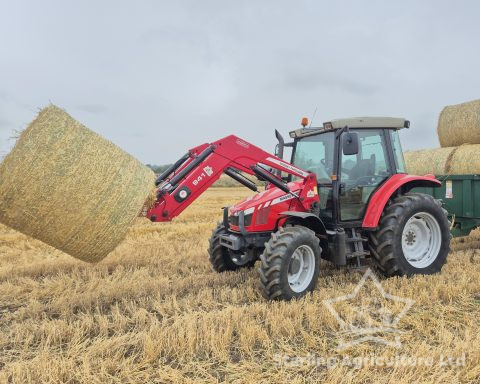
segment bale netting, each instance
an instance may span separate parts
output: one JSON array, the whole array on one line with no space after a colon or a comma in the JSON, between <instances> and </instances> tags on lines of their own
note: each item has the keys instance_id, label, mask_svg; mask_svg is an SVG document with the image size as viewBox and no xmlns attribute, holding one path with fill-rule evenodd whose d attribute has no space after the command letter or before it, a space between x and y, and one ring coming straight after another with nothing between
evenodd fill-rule
<instances>
[{"instance_id":1,"label":"bale netting","mask_svg":"<svg viewBox=\"0 0 480 384\"><path fill-rule=\"evenodd\" d=\"M427 174L442 175L480 174L480 143L473 145L464 145L456 147L431 149L411 151L405 153L405 158L407 170L409 174L423 175Z\"/></svg>"},{"instance_id":2,"label":"bale netting","mask_svg":"<svg viewBox=\"0 0 480 384\"><path fill-rule=\"evenodd\" d=\"M21 135L13 149L0 165L0 222L84 261L93 262L101 260L123 240L129 227L141 211L154 183L154 174L150 169L112 143L93 132L75 120L60 108L51 105L41 111L36 118Z\"/></svg>"},{"instance_id":3,"label":"bale netting","mask_svg":"<svg viewBox=\"0 0 480 384\"><path fill-rule=\"evenodd\" d=\"M459 146L463 144L480 144L480 100L475 100L469 102L445 107L440 114L438 122L437 131L441 147L448 147Z\"/></svg>"}]
</instances>

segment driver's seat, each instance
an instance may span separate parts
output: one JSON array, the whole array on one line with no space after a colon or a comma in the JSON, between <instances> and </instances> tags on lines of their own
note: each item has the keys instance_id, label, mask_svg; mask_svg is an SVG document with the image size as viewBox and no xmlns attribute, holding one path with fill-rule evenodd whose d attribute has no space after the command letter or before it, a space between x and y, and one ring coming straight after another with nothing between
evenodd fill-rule
<instances>
[{"instance_id":1,"label":"driver's seat","mask_svg":"<svg viewBox=\"0 0 480 384\"><path fill-rule=\"evenodd\" d=\"M350 170L349 175L349 180L356 180L365 177L374 176L375 172L376 157L375 154L372 154L369 159L358 160L357 164Z\"/></svg>"}]
</instances>

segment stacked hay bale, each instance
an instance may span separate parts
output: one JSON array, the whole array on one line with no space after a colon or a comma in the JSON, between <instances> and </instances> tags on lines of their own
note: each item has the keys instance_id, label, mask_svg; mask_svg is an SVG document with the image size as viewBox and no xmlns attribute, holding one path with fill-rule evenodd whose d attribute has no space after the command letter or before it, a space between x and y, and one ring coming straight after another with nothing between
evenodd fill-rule
<instances>
[{"instance_id":1,"label":"stacked hay bale","mask_svg":"<svg viewBox=\"0 0 480 384\"><path fill-rule=\"evenodd\" d=\"M480 99L452 106L447 106L441 111L437 127L437 131L441 147L455 147L464 144L480 144Z\"/></svg>"},{"instance_id":2,"label":"stacked hay bale","mask_svg":"<svg viewBox=\"0 0 480 384\"><path fill-rule=\"evenodd\" d=\"M476 100L469 102L445 107L441 113L438 122L437 131L441 148L405 152L405 158L408 172L412 174L422 175L430 173L438 175L480 174L480 100Z\"/></svg>"},{"instance_id":3,"label":"stacked hay bale","mask_svg":"<svg viewBox=\"0 0 480 384\"><path fill-rule=\"evenodd\" d=\"M75 120L60 108L52 105L42 110L37 117L20 136L14 148L0 165L0 222L50 245L84 261L95 262L101 260L116 247L125 236L128 228L141 210L154 185L154 175L151 170L113 144L93 132Z\"/></svg>"}]
</instances>

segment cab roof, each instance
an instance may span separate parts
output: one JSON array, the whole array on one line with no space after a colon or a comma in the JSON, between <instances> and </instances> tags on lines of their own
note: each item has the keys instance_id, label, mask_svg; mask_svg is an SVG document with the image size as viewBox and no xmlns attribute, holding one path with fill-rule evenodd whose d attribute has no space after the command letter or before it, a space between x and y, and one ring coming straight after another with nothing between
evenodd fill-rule
<instances>
[{"instance_id":1,"label":"cab roof","mask_svg":"<svg viewBox=\"0 0 480 384\"><path fill-rule=\"evenodd\" d=\"M296 138L316 134L325 131L335 130L343 128L347 126L349 128L377 128L396 129L409 128L410 122L404 118L386 117L354 117L350 118L336 119L323 123L323 127L302 128L290 132L290 138Z\"/></svg>"}]
</instances>

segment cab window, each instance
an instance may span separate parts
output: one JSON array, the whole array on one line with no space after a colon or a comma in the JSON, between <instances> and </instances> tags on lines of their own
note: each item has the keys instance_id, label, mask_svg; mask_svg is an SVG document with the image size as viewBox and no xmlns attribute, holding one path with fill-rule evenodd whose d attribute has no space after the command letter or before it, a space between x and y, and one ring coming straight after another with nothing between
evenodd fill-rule
<instances>
[{"instance_id":1,"label":"cab window","mask_svg":"<svg viewBox=\"0 0 480 384\"><path fill-rule=\"evenodd\" d=\"M341 184L339 200L340 208L340 219L343 221L358 220L363 217L368 201L371 195L383 181L389 177L390 173L384 133L383 130L367 129L356 130L359 140L359 150L358 154L352 155L345 155L341 154L340 168L340 180Z\"/></svg>"},{"instance_id":2,"label":"cab window","mask_svg":"<svg viewBox=\"0 0 480 384\"><path fill-rule=\"evenodd\" d=\"M402 149L399 134L400 133L396 130L390 130L391 139L393 150L396 169L397 173L406 173L406 168Z\"/></svg>"},{"instance_id":3,"label":"cab window","mask_svg":"<svg viewBox=\"0 0 480 384\"><path fill-rule=\"evenodd\" d=\"M334 142L335 138L333 132L319 134L302 138L297 141L292 161L294 165L302 169L312 172L316 174L318 183L331 183L330 177L333 172L333 162Z\"/></svg>"}]
</instances>

